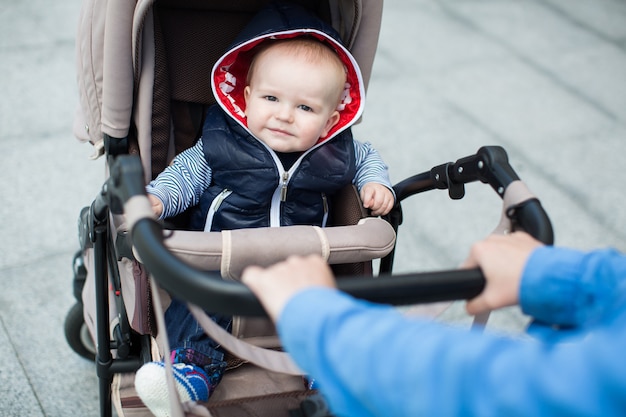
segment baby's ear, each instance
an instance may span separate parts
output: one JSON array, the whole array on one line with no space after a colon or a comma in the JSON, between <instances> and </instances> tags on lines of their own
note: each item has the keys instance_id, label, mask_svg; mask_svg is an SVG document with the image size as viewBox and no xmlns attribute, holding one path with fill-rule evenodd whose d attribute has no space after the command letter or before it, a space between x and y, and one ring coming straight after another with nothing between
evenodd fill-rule
<instances>
[{"instance_id":1,"label":"baby's ear","mask_svg":"<svg viewBox=\"0 0 626 417\"><path fill-rule=\"evenodd\" d=\"M340 112L335 110L328 119L324 128L321 135L322 138L326 137L331 129L338 123L340 119Z\"/></svg>"},{"instance_id":2,"label":"baby's ear","mask_svg":"<svg viewBox=\"0 0 626 417\"><path fill-rule=\"evenodd\" d=\"M251 89L249 85L244 88L243 97L244 95L244 101L247 109L248 103L248 101L251 93Z\"/></svg>"}]
</instances>

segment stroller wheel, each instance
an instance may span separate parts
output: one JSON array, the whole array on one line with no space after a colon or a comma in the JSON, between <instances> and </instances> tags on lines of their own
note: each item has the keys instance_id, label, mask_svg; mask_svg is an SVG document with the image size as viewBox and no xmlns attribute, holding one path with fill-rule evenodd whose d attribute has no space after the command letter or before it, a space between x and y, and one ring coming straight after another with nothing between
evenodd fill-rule
<instances>
[{"instance_id":1,"label":"stroller wheel","mask_svg":"<svg viewBox=\"0 0 626 417\"><path fill-rule=\"evenodd\" d=\"M84 262L83 255L82 251L78 250L75 254L72 261L73 276L73 290L76 300L80 302L81 300L83 288L86 280L87 274L87 270Z\"/></svg>"},{"instance_id":2,"label":"stroller wheel","mask_svg":"<svg viewBox=\"0 0 626 417\"><path fill-rule=\"evenodd\" d=\"M95 361L95 355L96 349L88 328L84 320L83 311L83 304L79 302L76 302L69 311L66 317L64 327L66 340L74 352L86 359L93 361Z\"/></svg>"}]
</instances>

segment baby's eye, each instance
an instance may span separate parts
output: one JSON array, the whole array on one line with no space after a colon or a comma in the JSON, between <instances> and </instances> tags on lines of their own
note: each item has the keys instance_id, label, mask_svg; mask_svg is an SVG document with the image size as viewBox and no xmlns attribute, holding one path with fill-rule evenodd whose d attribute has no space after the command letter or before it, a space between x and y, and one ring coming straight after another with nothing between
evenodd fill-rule
<instances>
[{"instance_id":1,"label":"baby's eye","mask_svg":"<svg viewBox=\"0 0 626 417\"><path fill-rule=\"evenodd\" d=\"M308 112L312 112L313 110L310 106L304 105L299 105L298 108L304 111Z\"/></svg>"},{"instance_id":2,"label":"baby's eye","mask_svg":"<svg viewBox=\"0 0 626 417\"><path fill-rule=\"evenodd\" d=\"M277 98L274 96L268 95L264 97L267 101L273 101L271 102L277 101Z\"/></svg>"}]
</instances>

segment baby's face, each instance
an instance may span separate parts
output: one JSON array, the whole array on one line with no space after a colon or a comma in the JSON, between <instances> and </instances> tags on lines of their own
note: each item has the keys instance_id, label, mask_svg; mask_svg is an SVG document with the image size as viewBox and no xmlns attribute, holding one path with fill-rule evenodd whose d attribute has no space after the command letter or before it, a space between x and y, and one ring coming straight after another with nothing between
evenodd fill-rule
<instances>
[{"instance_id":1,"label":"baby's face","mask_svg":"<svg viewBox=\"0 0 626 417\"><path fill-rule=\"evenodd\" d=\"M279 53L269 53L257 62L250 84L245 89L245 94L247 125L252 134L277 152L303 152L317 143L319 138L327 135L330 130L339 120L339 114L336 109L338 98L336 83L328 81L336 76L333 69L326 65L319 65Z\"/></svg>"}]
</instances>

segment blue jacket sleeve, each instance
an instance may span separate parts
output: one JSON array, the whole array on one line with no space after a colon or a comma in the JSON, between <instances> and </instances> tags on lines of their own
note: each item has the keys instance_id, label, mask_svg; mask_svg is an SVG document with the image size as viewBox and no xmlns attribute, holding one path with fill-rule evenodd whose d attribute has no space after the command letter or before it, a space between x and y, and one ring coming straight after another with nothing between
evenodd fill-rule
<instances>
[{"instance_id":1,"label":"blue jacket sleeve","mask_svg":"<svg viewBox=\"0 0 626 417\"><path fill-rule=\"evenodd\" d=\"M618 309L623 308L620 304L622 294L626 294L626 257L613 250L601 250L590 252L583 252L571 249L552 247L543 247L534 251L525 269L520 289L520 304L524 313L535 318L537 322L547 324L551 326L584 328L604 321Z\"/></svg>"},{"instance_id":2,"label":"blue jacket sleeve","mask_svg":"<svg viewBox=\"0 0 626 417\"><path fill-rule=\"evenodd\" d=\"M609 416L623 415L626 410L626 361L622 360L626 345L626 305L622 285L612 289L613 298L603 295L602 300L611 299L611 313L595 315L595 307L589 310L592 316L602 318L593 327L570 335L566 343L548 343L525 337L514 338L450 327L434 322L404 316L396 309L356 300L335 290L316 288L298 293L285 307L278 323L278 329L286 349L303 370L317 380L333 411L340 416L536 416L596 415ZM616 282L623 276L626 258L611 252L600 252L592 255L570 254L577 267L569 269L575 276L605 274L605 282ZM569 302L559 292L556 283L553 288L539 285L540 269L554 266L542 257L549 257L551 249L532 258L523 280L537 281L536 297L545 299L537 309L532 301L525 304L528 311L544 312L544 306L554 301L565 306ZM524 291L535 287L530 284Z\"/></svg>"}]
</instances>

